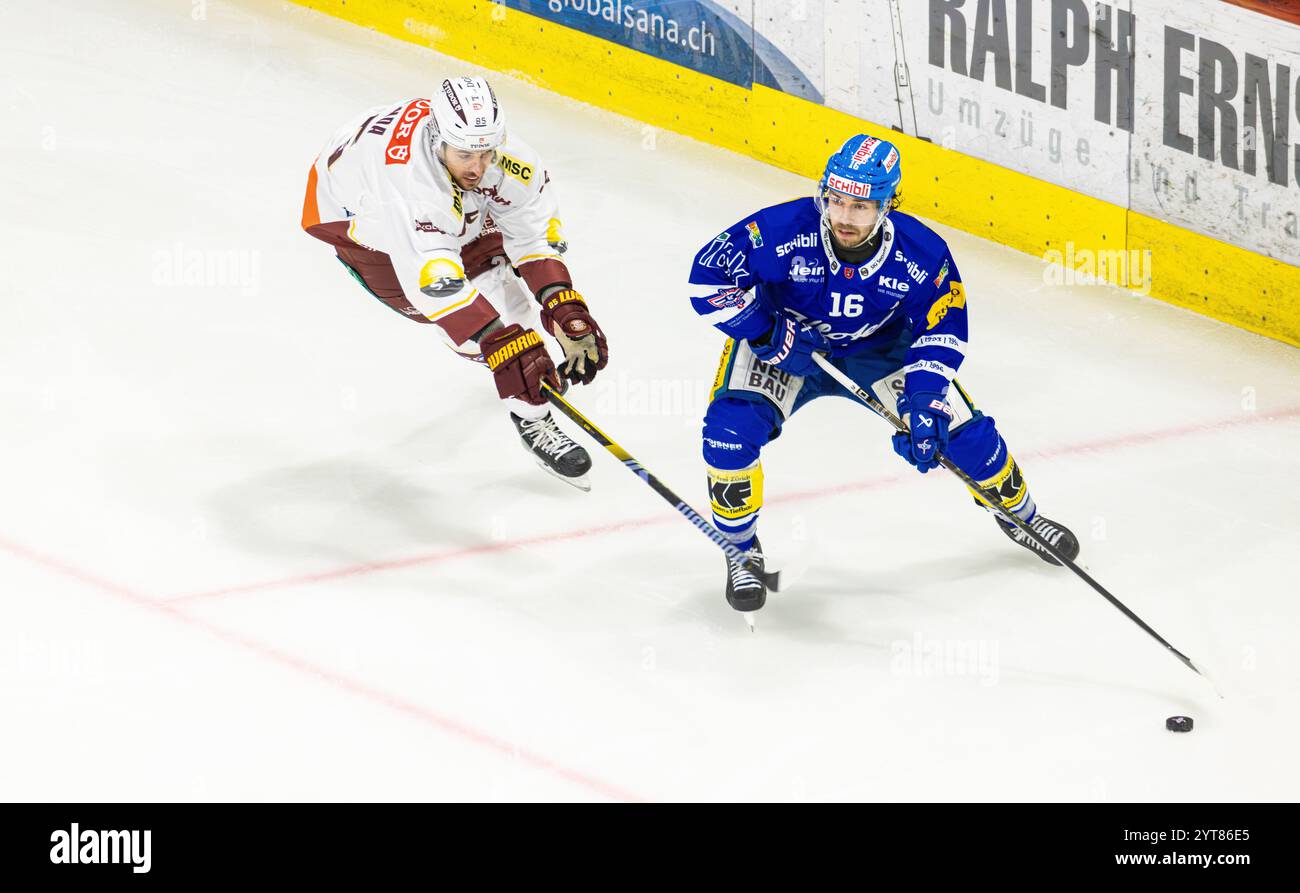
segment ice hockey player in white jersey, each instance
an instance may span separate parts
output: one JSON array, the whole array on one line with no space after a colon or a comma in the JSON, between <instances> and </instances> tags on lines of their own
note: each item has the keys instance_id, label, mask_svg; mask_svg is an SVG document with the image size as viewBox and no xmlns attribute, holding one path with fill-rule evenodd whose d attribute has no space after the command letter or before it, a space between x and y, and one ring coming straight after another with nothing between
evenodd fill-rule
<instances>
[{"instance_id":1,"label":"ice hockey player in white jersey","mask_svg":"<svg viewBox=\"0 0 1300 893\"><path fill-rule=\"evenodd\" d=\"M340 262L371 295L413 321L432 325L455 352L489 367L521 439L545 470L586 491L590 456L554 423L540 385L589 384L609 360L605 336L578 292L562 256L566 249L552 178L534 150L508 131L494 92L482 77L444 79L430 99L416 98L371 109L339 129L326 144L309 172L302 222L305 232L333 246ZM555 336L565 356L556 367L537 329Z\"/></svg>"}]
</instances>

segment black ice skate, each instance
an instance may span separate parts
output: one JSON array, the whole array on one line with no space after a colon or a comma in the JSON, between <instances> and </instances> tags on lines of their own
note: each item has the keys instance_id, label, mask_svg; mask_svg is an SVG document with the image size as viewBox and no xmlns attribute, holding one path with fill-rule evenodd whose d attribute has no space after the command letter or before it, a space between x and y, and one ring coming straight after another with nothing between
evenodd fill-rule
<instances>
[{"instance_id":1,"label":"black ice skate","mask_svg":"<svg viewBox=\"0 0 1300 893\"><path fill-rule=\"evenodd\" d=\"M742 564L727 560L728 577L726 587L726 597L728 604L738 611L745 612L756 611L764 606L767 592L764 558L759 541L756 537L749 552L746 562Z\"/></svg>"},{"instance_id":2,"label":"black ice skate","mask_svg":"<svg viewBox=\"0 0 1300 893\"><path fill-rule=\"evenodd\" d=\"M591 490L587 474L592 465L591 458L585 449L576 443L560 430L549 412L543 418L529 421L511 413L511 417L526 449L533 454L541 467L560 479L584 491Z\"/></svg>"},{"instance_id":3,"label":"black ice skate","mask_svg":"<svg viewBox=\"0 0 1300 893\"><path fill-rule=\"evenodd\" d=\"M1079 542L1073 533L1062 525L1038 513L1029 525L1032 530L1066 557L1072 561L1076 558L1080 550ZM998 525L1012 541L1033 552L1050 564L1059 566L1060 562L1050 555L1044 548L1018 528L998 518Z\"/></svg>"}]
</instances>

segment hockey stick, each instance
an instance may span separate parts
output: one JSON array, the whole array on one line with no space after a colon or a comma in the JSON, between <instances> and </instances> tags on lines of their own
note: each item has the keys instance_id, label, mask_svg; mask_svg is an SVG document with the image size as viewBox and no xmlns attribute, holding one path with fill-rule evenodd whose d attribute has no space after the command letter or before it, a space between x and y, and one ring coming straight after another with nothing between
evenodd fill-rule
<instances>
[{"instance_id":1,"label":"hockey stick","mask_svg":"<svg viewBox=\"0 0 1300 893\"><path fill-rule=\"evenodd\" d=\"M947 456L940 454L938 458L939 463L954 474L986 504L1040 545L1059 562L1066 566L1144 631L1162 645L1185 665L1214 685L1213 681L1185 655L1166 640L1076 564L1037 534L1021 519L1006 509L995 492L982 490L972 478L955 465ZM907 426L872 394L859 386L843 372L832 365L822 353L813 353L813 359L825 372L901 433L908 432Z\"/></svg>"},{"instance_id":2,"label":"hockey stick","mask_svg":"<svg viewBox=\"0 0 1300 893\"><path fill-rule=\"evenodd\" d=\"M673 507L723 551L732 562L743 564L746 559L746 552L733 544L707 520L645 468L624 449L610 438L559 393L543 382L542 389L547 399L565 415L584 429L588 434ZM764 584L773 592L780 592L780 571L763 573Z\"/></svg>"}]
</instances>

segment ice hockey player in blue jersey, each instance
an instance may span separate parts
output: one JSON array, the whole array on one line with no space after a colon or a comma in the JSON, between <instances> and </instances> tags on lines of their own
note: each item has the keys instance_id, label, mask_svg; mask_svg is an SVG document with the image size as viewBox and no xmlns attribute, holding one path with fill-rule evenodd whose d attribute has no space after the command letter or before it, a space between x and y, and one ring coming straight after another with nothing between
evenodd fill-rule
<instances>
[{"instance_id":1,"label":"ice hockey player in blue jersey","mask_svg":"<svg viewBox=\"0 0 1300 893\"><path fill-rule=\"evenodd\" d=\"M857 134L831 156L814 195L759 210L717 236L696 254L690 276L693 309L728 336L704 421L703 448L715 525L750 557L745 563L728 562L727 601L739 611L753 611L765 604L762 551L755 531L763 501L762 447L779 435L789 418L809 401L825 395L852 396L811 360L814 352L827 353L834 365L889 406L894 405L910 430L893 436L893 449L924 474L936 466L941 452L986 489L996 489L1004 505L1071 560L1078 554L1078 540L1069 530L1038 512L1019 468L991 418L978 410L954 378L967 349L967 300L958 267L944 239L914 218L898 210L902 158L890 142ZM1053 564L1058 563L1033 540L999 518L996 522L1011 539Z\"/></svg>"}]
</instances>

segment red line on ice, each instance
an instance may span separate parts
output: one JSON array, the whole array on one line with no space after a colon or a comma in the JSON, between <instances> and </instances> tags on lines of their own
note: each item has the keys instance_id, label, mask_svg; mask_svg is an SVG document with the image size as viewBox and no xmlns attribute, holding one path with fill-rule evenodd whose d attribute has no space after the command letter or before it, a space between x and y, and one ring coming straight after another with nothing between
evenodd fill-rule
<instances>
[{"instance_id":1,"label":"red line on ice","mask_svg":"<svg viewBox=\"0 0 1300 893\"><path fill-rule=\"evenodd\" d=\"M672 511L663 510L652 516L604 525L551 533L481 545L431 552L385 560L361 563L313 573L259 581L178 595L165 600L170 603L190 602L231 595L333 580L383 571L442 562L603 535L675 521ZM1166 441L1196 434L1221 432L1232 428L1300 417L1300 405L1271 413L1243 418L1235 417L1211 424L1191 424L1153 431L1128 433L1070 445L1015 454L1022 460L1037 458L1042 459L1106 451ZM904 470L899 473L837 485L784 494L768 499L768 504L806 501L889 486L911 479L911 473Z\"/></svg>"},{"instance_id":2,"label":"red line on ice","mask_svg":"<svg viewBox=\"0 0 1300 893\"><path fill-rule=\"evenodd\" d=\"M185 602L213 597L331 580L376 572L521 549L527 547L583 538L663 523L673 519L670 513L601 526L563 531L523 538L414 555L386 560L360 563L315 573L255 582L177 596L165 599L169 603Z\"/></svg>"},{"instance_id":3,"label":"red line on ice","mask_svg":"<svg viewBox=\"0 0 1300 893\"><path fill-rule=\"evenodd\" d=\"M498 753L518 758L529 765L605 797L625 801L639 801L635 795L554 760L520 748L466 724L266 644L230 631L187 612L176 602L333 579L601 535L672 521L669 512L615 524L539 535L533 537L383 561L369 562L308 575L246 584L162 600L153 599L66 562L0 538L0 549L55 573L77 581L133 605L156 611L178 622L367 701L410 716L451 735ZM1148 432L1135 432L1062 447L1025 453L1025 457L1050 458L1166 441L1187 436L1300 417L1300 406L1247 418L1234 418L1211 424L1192 424ZM771 502L796 502L891 485L905 480L909 475L897 474L847 484L787 494Z\"/></svg>"},{"instance_id":4,"label":"red line on ice","mask_svg":"<svg viewBox=\"0 0 1300 893\"><path fill-rule=\"evenodd\" d=\"M99 577L73 565L0 538L0 549L57 574L75 580L130 604L155 611L282 666L330 685L351 695L406 715L460 739L513 758L604 797L624 802L640 802L641 798L622 789L551 759L519 747L464 723L273 647L220 627L171 604L146 597L126 587Z\"/></svg>"}]
</instances>

